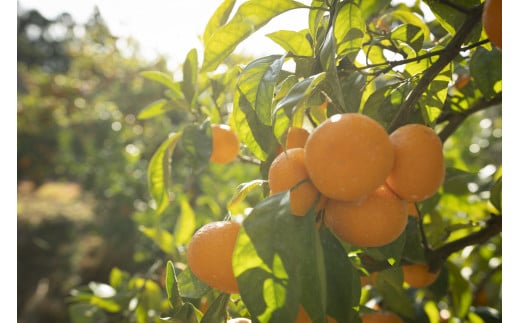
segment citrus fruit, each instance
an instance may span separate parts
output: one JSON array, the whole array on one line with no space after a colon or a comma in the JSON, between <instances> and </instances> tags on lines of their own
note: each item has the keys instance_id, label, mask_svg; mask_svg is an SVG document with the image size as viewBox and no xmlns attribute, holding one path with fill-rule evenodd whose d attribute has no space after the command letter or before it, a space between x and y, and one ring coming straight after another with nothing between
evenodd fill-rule
<instances>
[{"instance_id":1,"label":"citrus fruit","mask_svg":"<svg viewBox=\"0 0 520 323\"><path fill-rule=\"evenodd\" d=\"M234 160L238 155L240 146L238 137L234 131L227 125L223 124L211 124L212 136L212 152L210 158L210 162L225 164L230 162Z\"/></svg>"},{"instance_id":2,"label":"citrus fruit","mask_svg":"<svg viewBox=\"0 0 520 323\"><path fill-rule=\"evenodd\" d=\"M482 22L483 28L489 39L492 44L501 50L502 46L502 0L485 0L482 16Z\"/></svg>"},{"instance_id":3,"label":"citrus fruit","mask_svg":"<svg viewBox=\"0 0 520 323\"><path fill-rule=\"evenodd\" d=\"M325 223L339 238L348 243L361 247L376 247L385 245L395 240L405 229L407 222L406 202L402 200L397 196L385 185L381 185L364 199L354 202L348 202L331 199L328 200L325 206Z\"/></svg>"},{"instance_id":4,"label":"citrus fruit","mask_svg":"<svg viewBox=\"0 0 520 323\"><path fill-rule=\"evenodd\" d=\"M390 140L394 148L395 156L394 165L386 181L389 187L399 196L403 199L413 202L421 201L435 194L444 181L445 169L442 143L440 139L433 129L421 124L409 124L400 127L390 134Z\"/></svg>"},{"instance_id":5,"label":"citrus fruit","mask_svg":"<svg viewBox=\"0 0 520 323\"><path fill-rule=\"evenodd\" d=\"M417 288L427 287L433 283L437 278L440 272L430 272L428 266L424 264L412 264L402 265L403 277L404 282L405 282L412 287Z\"/></svg>"},{"instance_id":6,"label":"citrus fruit","mask_svg":"<svg viewBox=\"0 0 520 323\"><path fill-rule=\"evenodd\" d=\"M386 311L380 311L378 312L364 313L360 315L362 322L363 323L404 323L404 321L396 314L392 312Z\"/></svg>"},{"instance_id":7,"label":"citrus fruit","mask_svg":"<svg viewBox=\"0 0 520 323\"><path fill-rule=\"evenodd\" d=\"M239 223L227 221L215 221L206 224L196 231L191 240L188 246L187 253L187 262L193 274L199 279L208 285L221 291L228 293L238 293L238 285L232 269L232 257L238 234L240 227Z\"/></svg>"},{"instance_id":8,"label":"citrus fruit","mask_svg":"<svg viewBox=\"0 0 520 323\"><path fill-rule=\"evenodd\" d=\"M313 205L319 201L316 210L323 207L325 200L320 194L309 178L304 162L304 148L291 148L280 154L273 160L268 172L268 179L271 195L284 191L290 190L290 202L291 212L295 215L302 216L306 214Z\"/></svg>"},{"instance_id":9,"label":"citrus fruit","mask_svg":"<svg viewBox=\"0 0 520 323\"><path fill-rule=\"evenodd\" d=\"M345 201L353 201L365 196L371 192L384 182L393 166L394 152L386 130L376 121L367 116L356 113L335 114L327 119L312 131L305 145L305 164L312 182L321 193L330 198Z\"/></svg>"},{"instance_id":10,"label":"citrus fruit","mask_svg":"<svg viewBox=\"0 0 520 323\"><path fill-rule=\"evenodd\" d=\"M303 148L306 142L306 141L310 134L306 129L298 127L290 127L287 132L286 138L285 141L285 149L298 148ZM283 152L284 148L280 145L278 152L279 153Z\"/></svg>"}]
</instances>

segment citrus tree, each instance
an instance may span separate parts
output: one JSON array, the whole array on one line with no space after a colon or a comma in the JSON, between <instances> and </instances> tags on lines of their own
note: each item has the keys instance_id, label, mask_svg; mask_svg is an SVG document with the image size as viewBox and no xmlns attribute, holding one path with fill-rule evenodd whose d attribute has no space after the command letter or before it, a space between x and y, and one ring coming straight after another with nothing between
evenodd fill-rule
<instances>
[{"instance_id":1,"label":"citrus tree","mask_svg":"<svg viewBox=\"0 0 520 323\"><path fill-rule=\"evenodd\" d=\"M499 1L462 0L416 1L412 5L391 1L364 1L317 0L307 3L290 0L248 0L237 6L234 0L224 0L212 15L202 36L203 56L194 49L187 53L180 80L159 71L144 71L141 76L164 87L164 95L144 108L137 117L142 120L167 118L170 111L182 111L187 115L158 146L148 163L148 185L151 198L147 221L141 216L141 231L163 251L165 266L151 269L147 275L131 275L115 268L110 277L110 294L95 288L75 293L77 321L83 321L93 307L140 322L221 322L241 319L262 322L501 322L501 30L501 13ZM256 30L290 10L306 11L308 26L305 30L280 30L266 35L286 51L236 65L230 64L234 49ZM230 172L245 166L250 172ZM215 207L225 200L225 208ZM176 176L183 168L185 176Z\"/></svg>"}]
</instances>

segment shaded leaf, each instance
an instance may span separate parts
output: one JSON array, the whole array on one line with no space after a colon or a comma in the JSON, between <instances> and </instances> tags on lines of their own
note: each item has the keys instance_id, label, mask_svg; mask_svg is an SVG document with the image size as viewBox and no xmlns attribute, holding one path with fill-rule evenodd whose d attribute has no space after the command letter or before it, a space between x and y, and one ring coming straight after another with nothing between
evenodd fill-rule
<instances>
[{"instance_id":1,"label":"shaded leaf","mask_svg":"<svg viewBox=\"0 0 520 323\"><path fill-rule=\"evenodd\" d=\"M500 212L502 212L502 178L500 175L500 177L493 185L490 192L490 201L495 208Z\"/></svg>"},{"instance_id":2,"label":"shaded leaf","mask_svg":"<svg viewBox=\"0 0 520 323\"><path fill-rule=\"evenodd\" d=\"M200 323L208 323L221 322L226 321L227 315L227 306L230 299L230 295L225 293L221 293L216 300L214 300L209 308L202 318Z\"/></svg>"},{"instance_id":3,"label":"shaded leaf","mask_svg":"<svg viewBox=\"0 0 520 323\"><path fill-rule=\"evenodd\" d=\"M179 311L184 302L182 301L178 287L178 284L173 264L170 260L167 263L166 269L165 286L169 303L172 308L173 312Z\"/></svg>"},{"instance_id":4,"label":"shaded leaf","mask_svg":"<svg viewBox=\"0 0 520 323\"><path fill-rule=\"evenodd\" d=\"M208 285L198 279L191 271L188 267L183 270L177 277L178 281L179 290L182 297L196 299L201 298L205 294L211 289Z\"/></svg>"}]
</instances>

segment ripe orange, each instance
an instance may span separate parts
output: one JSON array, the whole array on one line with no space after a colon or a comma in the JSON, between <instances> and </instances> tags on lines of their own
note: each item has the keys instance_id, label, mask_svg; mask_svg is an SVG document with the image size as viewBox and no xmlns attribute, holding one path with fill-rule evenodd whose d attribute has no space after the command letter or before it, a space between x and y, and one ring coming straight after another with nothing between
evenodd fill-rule
<instances>
[{"instance_id":1,"label":"ripe orange","mask_svg":"<svg viewBox=\"0 0 520 323\"><path fill-rule=\"evenodd\" d=\"M310 180L304 162L304 148L291 148L280 154L273 160L268 172L268 181L271 194L275 194L290 189L290 202L291 212L295 215L301 216L305 215L314 204L320 197L320 201L317 206L316 211L323 207L326 198L320 196L319 192Z\"/></svg>"},{"instance_id":2,"label":"ripe orange","mask_svg":"<svg viewBox=\"0 0 520 323\"><path fill-rule=\"evenodd\" d=\"M210 157L210 161L216 163L224 164L228 163L232 161L238 156L239 150L239 141L238 137L234 131L227 125L223 124L211 124L212 136L212 152Z\"/></svg>"},{"instance_id":3,"label":"ripe orange","mask_svg":"<svg viewBox=\"0 0 520 323\"><path fill-rule=\"evenodd\" d=\"M394 152L386 130L376 121L367 116L356 113L335 114L323 122L311 133L305 145L305 163L310 177L314 184L321 193L330 198L345 201L352 201L357 200L369 194L384 182L393 166Z\"/></svg>"},{"instance_id":4,"label":"ripe orange","mask_svg":"<svg viewBox=\"0 0 520 323\"><path fill-rule=\"evenodd\" d=\"M187 253L187 262L193 274L199 279L208 285L221 291L228 293L238 293L238 285L232 269L232 256L240 227L239 223L227 221L215 221L204 225L194 234L188 246Z\"/></svg>"},{"instance_id":5,"label":"ripe orange","mask_svg":"<svg viewBox=\"0 0 520 323\"><path fill-rule=\"evenodd\" d=\"M440 139L433 129L421 124L409 124L400 127L390 134L390 140L394 148L395 154L394 166L386 180L389 187L399 196L403 199L413 202L421 201L435 194L444 181L445 169L442 143Z\"/></svg>"},{"instance_id":6,"label":"ripe orange","mask_svg":"<svg viewBox=\"0 0 520 323\"><path fill-rule=\"evenodd\" d=\"M362 323L404 323L404 321L396 314L392 312L386 311L381 311L379 312L365 313L360 315L361 319L362 319Z\"/></svg>"},{"instance_id":7,"label":"ripe orange","mask_svg":"<svg viewBox=\"0 0 520 323\"><path fill-rule=\"evenodd\" d=\"M376 247L385 245L395 240L405 229L407 222L406 202L402 200L397 196L385 185L381 185L366 198L360 201L352 202L347 202L331 199L328 200L325 206L325 223L339 238L348 243L361 247Z\"/></svg>"},{"instance_id":8,"label":"ripe orange","mask_svg":"<svg viewBox=\"0 0 520 323\"><path fill-rule=\"evenodd\" d=\"M403 277L404 282L405 282L412 287L418 288L426 287L430 285L438 278L439 272L430 272L428 266L424 264L420 264L416 264L402 265Z\"/></svg>"},{"instance_id":9,"label":"ripe orange","mask_svg":"<svg viewBox=\"0 0 520 323\"><path fill-rule=\"evenodd\" d=\"M290 127L288 130L286 137L285 144L285 149L298 148L303 148L306 142L306 141L310 134L306 129L297 127ZM283 148L284 147L280 146L278 152L279 153L283 152Z\"/></svg>"},{"instance_id":10,"label":"ripe orange","mask_svg":"<svg viewBox=\"0 0 520 323\"><path fill-rule=\"evenodd\" d=\"M482 16L482 24L484 29L491 43L499 49L502 50L502 0L486 0L484 6Z\"/></svg>"}]
</instances>

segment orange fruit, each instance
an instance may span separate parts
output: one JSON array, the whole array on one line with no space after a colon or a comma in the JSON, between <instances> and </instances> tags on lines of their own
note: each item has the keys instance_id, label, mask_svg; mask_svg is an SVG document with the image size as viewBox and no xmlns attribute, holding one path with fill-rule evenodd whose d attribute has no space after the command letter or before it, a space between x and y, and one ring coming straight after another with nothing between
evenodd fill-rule
<instances>
[{"instance_id":1,"label":"orange fruit","mask_svg":"<svg viewBox=\"0 0 520 323\"><path fill-rule=\"evenodd\" d=\"M188 246L187 253L187 262L193 274L199 279L208 285L221 291L228 293L238 293L238 285L232 269L232 257L240 227L239 223L227 221L215 221L204 225L194 234Z\"/></svg>"},{"instance_id":2,"label":"orange fruit","mask_svg":"<svg viewBox=\"0 0 520 323\"><path fill-rule=\"evenodd\" d=\"M433 129L421 124L409 124L400 127L390 134L390 140L394 148L395 154L394 166L386 180L389 187L399 196L403 199L413 202L421 201L435 194L444 181L445 169L442 143L440 139Z\"/></svg>"},{"instance_id":3,"label":"orange fruit","mask_svg":"<svg viewBox=\"0 0 520 323\"><path fill-rule=\"evenodd\" d=\"M378 311L380 312L364 313L360 315L362 322L363 323L404 323L404 321L396 314L392 312L386 311Z\"/></svg>"},{"instance_id":4,"label":"orange fruit","mask_svg":"<svg viewBox=\"0 0 520 323\"><path fill-rule=\"evenodd\" d=\"M486 0L484 6L482 16L482 22L483 28L488 37L491 43L496 47L501 50L502 48L502 0Z\"/></svg>"},{"instance_id":5,"label":"orange fruit","mask_svg":"<svg viewBox=\"0 0 520 323\"><path fill-rule=\"evenodd\" d=\"M405 282L412 287L417 288L427 287L433 283L437 278L440 272L430 272L428 266L424 264L412 264L402 265L403 277L404 282Z\"/></svg>"},{"instance_id":6,"label":"orange fruit","mask_svg":"<svg viewBox=\"0 0 520 323\"><path fill-rule=\"evenodd\" d=\"M348 243L361 247L376 247L385 245L393 241L405 230L407 222L406 202L402 200L397 196L385 185L381 185L364 199L356 202L348 202L331 199L328 200L325 206L325 223L339 238Z\"/></svg>"},{"instance_id":7,"label":"orange fruit","mask_svg":"<svg viewBox=\"0 0 520 323\"><path fill-rule=\"evenodd\" d=\"M268 172L268 182L270 189L271 195L287 190L291 190L290 195L290 202L291 212L295 215L301 216L305 215L314 204L319 200L316 210L322 209L326 198L320 196L319 192L311 181L304 163L304 148L291 148L280 154L273 160Z\"/></svg>"},{"instance_id":8,"label":"orange fruit","mask_svg":"<svg viewBox=\"0 0 520 323\"><path fill-rule=\"evenodd\" d=\"M352 201L357 200L369 194L385 181L393 166L394 152L386 130L376 121L367 116L356 113L345 113L332 116L316 127L307 140L305 147L305 162L310 178L319 191L326 196L333 199L345 201Z\"/></svg>"},{"instance_id":9,"label":"orange fruit","mask_svg":"<svg viewBox=\"0 0 520 323\"><path fill-rule=\"evenodd\" d=\"M227 125L223 124L211 124L212 136L212 152L210 158L210 162L225 164L230 162L234 160L238 155L240 146L238 137L234 131Z\"/></svg>"},{"instance_id":10,"label":"orange fruit","mask_svg":"<svg viewBox=\"0 0 520 323\"><path fill-rule=\"evenodd\" d=\"M411 202L407 202L407 214L415 217L419 217L418 209L417 208L415 204L416 203Z\"/></svg>"},{"instance_id":11,"label":"orange fruit","mask_svg":"<svg viewBox=\"0 0 520 323\"><path fill-rule=\"evenodd\" d=\"M290 127L288 130L286 137L285 144L285 149L298 148L303 148L306 142L306 141L310 134L306 129L298 127ZM283 148L284 147L280 146L278 152L279 153L283 152Z\"/></svg>"},{"instance_id":12,"label":"orange fruit","mask_svg":"<svg viewBox=\"0 0 520 323\"><path fill-rule=\"evenodd\" d=\"M300 305L298 311L298 313L295 323L311 323L313 322L306 311L302 305ZM337 321L331 317L329 316L327 316L327 322L330 323L336 323Z\"/></svg>"}]
</instances>

